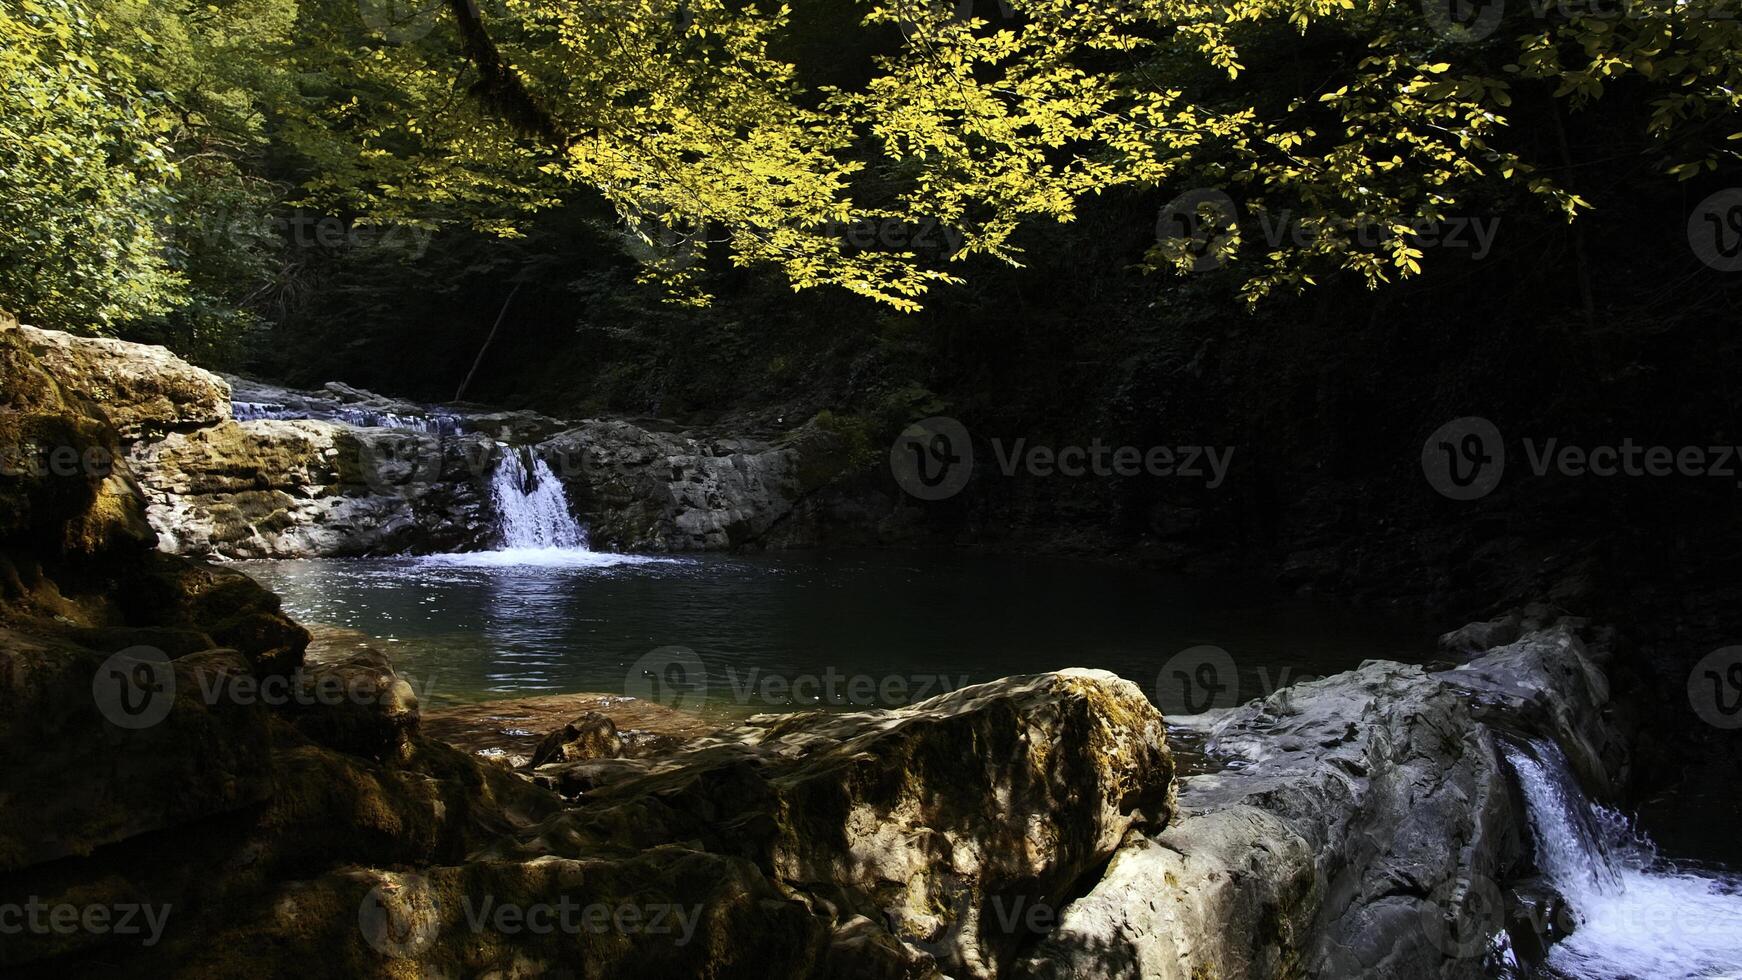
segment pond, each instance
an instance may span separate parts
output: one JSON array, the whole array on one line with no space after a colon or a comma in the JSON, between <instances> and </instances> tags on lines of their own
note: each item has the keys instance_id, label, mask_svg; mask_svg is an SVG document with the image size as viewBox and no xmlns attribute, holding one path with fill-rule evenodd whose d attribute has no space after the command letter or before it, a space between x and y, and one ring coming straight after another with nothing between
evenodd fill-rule
<instances>
[{"instance_id":1,"label":"pond","mask_svg":"<svg viewBox=\"0 0 1742 980\"><path fill-rule=\"evenodd\" d=\"M376 637L427 700L439 705L535 695L586 692L648 695L679 706L725 712L807 707L890 707L993 678L1076 666L1107 669L1137 683L1169 714L1187 714L1256 697L1294 681L1349 669L1370 658L1417 661L1434 653L1433 630L1415 620L1310 601L1258 586L1191 582L1139 569L1062 560L875 553L649 557L551 549L407 558L293 560L239 565L283 598L288 611L302 621L353 629Z\"/></svg>"}]
</instances>

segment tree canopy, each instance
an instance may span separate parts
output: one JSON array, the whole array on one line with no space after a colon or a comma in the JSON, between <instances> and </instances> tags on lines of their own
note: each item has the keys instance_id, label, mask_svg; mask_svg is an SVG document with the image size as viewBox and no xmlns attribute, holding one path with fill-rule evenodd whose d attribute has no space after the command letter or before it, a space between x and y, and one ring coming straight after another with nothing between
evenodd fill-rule
<instances>
[{"instance_id":1,"label":"tree canopy","mask_svg":"<svg viewBox=\"0 0 1742 980\"><path fill-rule=\"evenodd\" d=\"M1576 167L1534 130L1601 117L1661 180L1686 180L1734 161L1741 146L1742 29L1733 0L1452 4L1342 0L1002 0L945 4L906 0L597 0L0 0L0 303L49 326L106 332L153 322L212 336L264 315L289 278L281 218L295 207L342 215L351 227L458 228L514 239L537 214L582 199L610 209L626 250L681 303L709 302L708 269L733 266L776 274L794 290L835 287L906 312L983 261L1022 265L1024 228L1075 221L1089 198L1129 190L1154 192L1182 232L1163 229L1141 264L1159 271L1222 267L1249 303L1348 273L1374 286L1421 271L1420 227L1462 212L1531 207L1576 219L1585 208ZM949 228L949 247L858 247L842 230L861 220Z\"/></svg>"}]
</instances>

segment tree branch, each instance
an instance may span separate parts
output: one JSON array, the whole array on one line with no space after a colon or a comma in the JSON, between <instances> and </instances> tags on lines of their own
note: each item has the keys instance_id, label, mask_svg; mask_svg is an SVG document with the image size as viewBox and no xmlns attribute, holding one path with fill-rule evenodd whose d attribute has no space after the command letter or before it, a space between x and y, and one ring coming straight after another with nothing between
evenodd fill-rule
<instances>
[{"instance_id":1,"label":"tree branch","mask_svg":"<svg viewBox=\"0 0 1742 980\"><path fill-rule=\"evenodd\" d=\"M576 138L532 94L521 77L506 63L484 24L476 0L447 0L458 24L465 55L478 70L481 77L471 88L472 93L515 127L560 149L569 146Z\"/></svg>"}]
</instances>

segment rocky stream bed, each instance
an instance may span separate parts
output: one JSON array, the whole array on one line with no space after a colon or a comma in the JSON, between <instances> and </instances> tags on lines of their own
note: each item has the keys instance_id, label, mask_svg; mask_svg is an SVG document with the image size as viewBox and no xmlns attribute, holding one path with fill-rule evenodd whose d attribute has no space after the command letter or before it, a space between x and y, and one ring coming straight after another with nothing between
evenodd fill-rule
<instances>
[{"instance_id":1,"label":"rocky stream bed","mask_svg":"<svg viewBox=\"0 0 1742 980\"><path fill-rule=\"evenodd\" d=\"M1377 662L1200 717L1165 719L1137 685L1092 668L1007 678L887 711L763 715L722 730L623 699L498 707L475 717L423 717L415 692L364 639L328 636L309 657L310 634L247 576L204 559L458 548L485 540L488 460L520 450L553 461L598 539L632 549L720 548L821 535L812 464L832 451L831 435L815 425L766 441L712 439L622 419L578 423L459 410L447 421L352 390L331 389L301 411L329 419L233 418L231 385L156 350L49 334L0 323L0 438L25 461L52 461L58 448L103 466L10 465L0 476L0 892L51 907L136 903L169 912L153 943L115 932L28 930L0 936L0 973L11 975L231 977L1101 977L1105 978L1478 977L1529 967L1564 930L1531 831L1507 747L1553 745L1592 799L1613 800L1627 780L1634 719L1610 693L1608 634L1543 605L1447 635L1435 668ZM503 907L609 910L553 930L492 914ZM517 758L490 759L478 734L507 717L527 719ZM150 723L103 692L111 679L151 679ZM1184 775L1170 748L1170 728L1204 757ZM298 396L255 387L244 402L266 407Z\"/></svg>"}]
</instances>

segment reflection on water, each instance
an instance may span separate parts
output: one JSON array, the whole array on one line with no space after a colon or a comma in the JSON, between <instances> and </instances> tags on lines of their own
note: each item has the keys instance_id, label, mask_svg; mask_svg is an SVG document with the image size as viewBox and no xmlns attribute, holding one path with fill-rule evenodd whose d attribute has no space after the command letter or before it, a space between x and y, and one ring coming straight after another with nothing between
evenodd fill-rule
<instances>
[{"instance_id":1,"label":"reflection on water","mask_svg":"<svg viewBox=\"0 0 1742 980\"><path fill-rule=\"evenodd\" d=\"M1139 570L1061 561L891 555L826 555L647 557L568 551L520 552L410 558L246 562L239 565L284 598L287 610L303 621L346 627L381 637L401 668L440 703L578 691L623 692L633 688L632 668L656 647L688 647L706 671L709 704L766 710L816 704L818 692L871 697L871 703L1017 674L1075 666L1106 668L1138 683L1154 698L1161 666L1185 649L1213 644L1231 655L1238 677L1224 697L1252 698L1305 676L1338 672L1371 658L1417 660L1433 651L1432 632L1421 624L1254 590L1202 586Z\"/></svg>"}]
</instances>

